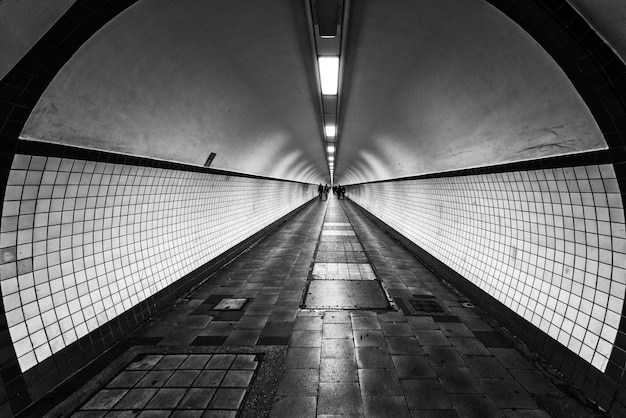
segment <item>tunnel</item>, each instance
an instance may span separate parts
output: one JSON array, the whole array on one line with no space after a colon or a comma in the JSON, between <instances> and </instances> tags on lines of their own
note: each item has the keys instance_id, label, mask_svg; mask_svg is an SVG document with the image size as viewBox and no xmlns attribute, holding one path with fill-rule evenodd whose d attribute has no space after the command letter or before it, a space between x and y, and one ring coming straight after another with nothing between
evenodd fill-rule
<instances>
[{"instance_id":1,"label":"tunnel","mask_svg":"<svg viewBox=\"0 0 626 418\"><path fill-rule=\"evenodd\" d=\"M626 231L624 213L626 182L626 6L621 0L277 0L255 1L193 0L0 0L0 208L0 381L0 417L80 416L626 416Z\"/></svg>"}]
</instances>

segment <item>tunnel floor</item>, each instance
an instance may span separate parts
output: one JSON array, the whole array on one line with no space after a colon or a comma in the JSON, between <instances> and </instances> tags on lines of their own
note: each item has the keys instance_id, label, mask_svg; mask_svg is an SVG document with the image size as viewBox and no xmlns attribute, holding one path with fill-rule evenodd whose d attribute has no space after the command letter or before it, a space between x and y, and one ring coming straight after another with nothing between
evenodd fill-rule
<instances>
[{"instance_id":1,"label":"tunnel floor","mask_svg":"<svg viewBox=\"0 0 626 418\"><path fill-rule=\"evenodd\" d=\"M233 417L256 416L289 417L502 417L595 416L597 411L581 402L569 386L490 318L436 276L403 247L377 227L349 200L338 200L330 194L328 201L316 201L242 254L213 277L141 328L130 340L141 341L56 408L50 416L103 417L121 416L180 417Z\"/></svg>"}]
</instances>

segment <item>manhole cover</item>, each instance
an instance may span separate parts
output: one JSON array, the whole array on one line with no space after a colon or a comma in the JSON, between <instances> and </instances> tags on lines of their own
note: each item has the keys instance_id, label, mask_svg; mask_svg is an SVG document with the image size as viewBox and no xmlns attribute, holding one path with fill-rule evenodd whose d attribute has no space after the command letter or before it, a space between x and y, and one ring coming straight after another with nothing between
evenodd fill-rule
<instances>
[{"instance_id":1,"label":"manhole cover","mask_svg":"<svg viewBox=\"0 0 626 418\"><path fill-rule=\"evenodd\" d=\"M355 280L351 281L343 280L313 280L310 284L303 308L313 309L388 309L389 305L386 297L378 281L374 280Z\"/></svg>"}]
</instances>

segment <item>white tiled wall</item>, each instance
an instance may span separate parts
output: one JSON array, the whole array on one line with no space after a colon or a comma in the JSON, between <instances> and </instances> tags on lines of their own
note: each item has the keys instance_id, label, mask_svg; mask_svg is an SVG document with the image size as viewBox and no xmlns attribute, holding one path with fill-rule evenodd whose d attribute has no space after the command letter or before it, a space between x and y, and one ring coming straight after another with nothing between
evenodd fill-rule
<instances>
[{"instance_id":1,"label":"white tiled wall","mask_svg":"<svg viewBox=\"0 0 626 418\"><path fill-rule=\"evenodd\" d=\"M599 369L604 372L616 337L623 305L626 283L626 238L623 207L612 165L559 169L542 170L367 184L347 188L349 197L444 263Z\"/></svg>"},{"instance_id":2,"label":"white tiled wall","mask_svg":"<svg viewBox=\"0 0 626 418\"><path fill-rule=\"evenodd\" d=\"M3 207L0 238L0 282L9 330L23 372L187 274L314 197L315 187L296 183L77 160L17 155L12 166Z\"/></svg>"}]
</instances>

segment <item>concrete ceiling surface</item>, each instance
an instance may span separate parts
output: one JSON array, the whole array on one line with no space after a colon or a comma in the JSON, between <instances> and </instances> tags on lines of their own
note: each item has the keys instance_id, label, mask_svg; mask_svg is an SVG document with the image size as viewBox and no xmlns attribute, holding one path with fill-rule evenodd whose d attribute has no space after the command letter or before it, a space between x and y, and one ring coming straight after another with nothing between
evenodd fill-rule
<instances>
[{"instance_id":1,"label":"concrete ceiling surface","mask_svg":"<svg viewBox=\"0 0 626 418\"><path fill-rule=\"evenodd\" d=\"M408 1L400 0L364 0L352 2L344 82L347 86L341 109L337 178L340 183L353 183L531 159L590 149L606 148L606 144L591 114L563 72L532 38L507 17L486 2L455 0Z\"/></svg>"},{"instance_id":2,"label":"concrete ceiling surface","mask_svg":"<svg viewBox=\"0 0 626 418\"><path fill-rule=\"evenodd\" d=\"M122 13L86 42L58 74L39 101L21 134L25 137L201 165L212 151L217 154L212 167L308 182L328 182L316 79L304 0L230 1L222 0L150 1L142 0ZM340 108L336 178L338 183L353 183L415 175L606 148L606 143L589 111L561 69L529 35L487 2L458 0L359 0L350 2L347 41L342 62L344 66Z\"/></svg>"},{"instance_id":3,"label":"concrete ceiling surface","mask_svg":"<svg viewBox=\"0 0 626 418\"><path fill-rule=\"evenodd\" d=\"M304 3L290 0L270 0L259 2L191 0L184 1L152 0L138 2L113 20L87 42L57 75L33 111L22 133L26 137L202 165L212 151L216 154L212 167L282 178L316 182L327 171L321 131L314 62L308 33Z\"/></svg>"}]
</instances>

